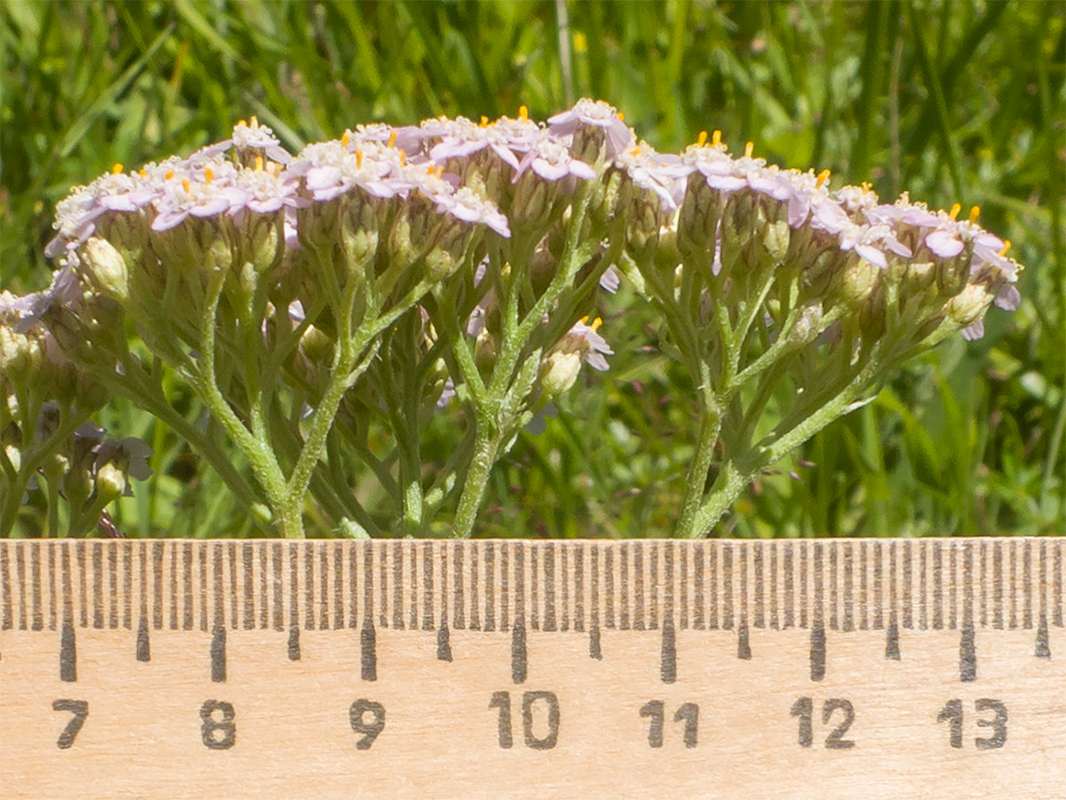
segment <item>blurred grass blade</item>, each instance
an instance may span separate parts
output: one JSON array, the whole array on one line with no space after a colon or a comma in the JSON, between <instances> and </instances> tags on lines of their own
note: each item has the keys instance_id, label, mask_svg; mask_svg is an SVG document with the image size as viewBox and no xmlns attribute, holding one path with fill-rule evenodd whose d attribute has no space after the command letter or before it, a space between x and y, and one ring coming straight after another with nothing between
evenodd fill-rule
<instances>
[{"instance_id":1,"label":"blurred grass blade","mask_svg":"<svg viewBox=\"0 0 1066 800\"><path fill-rule=\"evenodd\" d=\"M69 156L100 115L106 111L142 71L174 31L175 26L172 22L156 38L142 56L101 94L71 127L58 152L59 158L65 158Z\"/></svg>"}]
</instances>

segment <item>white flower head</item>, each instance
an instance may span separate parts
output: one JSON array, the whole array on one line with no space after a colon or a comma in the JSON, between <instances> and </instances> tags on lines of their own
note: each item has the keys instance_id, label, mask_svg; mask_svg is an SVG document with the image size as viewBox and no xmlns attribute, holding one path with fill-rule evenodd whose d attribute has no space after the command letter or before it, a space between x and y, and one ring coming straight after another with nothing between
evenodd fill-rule
<instances>
[{"instance_id":1,"label":"white flower head","mask_svg":"<svg viewBox=\"0 0 1066 800\"><path fill-rule=\"evenodd\" d=\"M568 147L554 137L540 136L531 146L520 163L516 165L517 171L512 182L517 182L524 172L531 170L544 180L557 181L571 176L584 180L595 180L596 172L590 165L573 157Z\"/></svg>"},{"instance_id":2,"label":"white flower head","mask_svg":"<svg viewBox=\"0 0 1066 800\"><path fill-rule=\"evenodd\" d=\"M613 160L618 154L631 147L635 139L634 131L625 124L622 117L614 107L604 102L586 98L578 101L572 109L549 118L548 123L551 133L556 137L570 136L577 132L582 125L604 129L606 143L604 156L609 160Z\"/></svg>"},{"instance_id":3,"label":"white flower head","mask_svg":"<svg viewBox=\"0 0 1066 800\"><path fill-rule=\"evenodd\" d=\"M203 180L173 177L165 184L161 195L155 202L157 214L151 225L153 231L162 232L177 226L190 216L198 218L207 218L221 214L229 209L233 201L232 193L224 182L214 183L212 171L209 167L203 174Z\"/></svg>"},{"instance_id":4,"label":"white flower head","mask_svg":"<svg viewBox=\"0 0 1066 800\"><path fill-rule=\"evenodd\" d=\"M680 205L684 196L686 185L685 177L693 171L691 166L684 163L678 156L659 154L645 142L641 142L638 146L622 152L615 159L615 166L625 171L634 184L640 188L654 193L659 197L662 210L668 212L676 210Z\"/></svg>"},{"instance_id":5,"label":"white flower head","mask_svg":"<svg viewBox=\"0 0 1066 800\"><path fill-rule=\"evenodd\" d=\"M374 197L387 198L395 196L400 189L386 178L399 169L403 158L401 152L374 142L366 142L351 153L348 149L348 143L343 139L308 145L292 162L283 176L287 179L296 180L303 178L307 189L316 201L322 202L331 200L358 186Z\"/></svg>"},{"instance_id":6,"label":"white flower head","mask_svg":"<svg viewBox=\"0 0 1066 800\"><path fill-rule=\"evenodd\" d=\"M250 124L243 120L238 121L233 130L230 138L203 148L198 153L209 157L221 154L233 148L240 152L245 151L261 154L278 163L287 164L292 160L291 154L283 148L270 127L260 124L254 115Z\"/></svg>"}]
</instances>

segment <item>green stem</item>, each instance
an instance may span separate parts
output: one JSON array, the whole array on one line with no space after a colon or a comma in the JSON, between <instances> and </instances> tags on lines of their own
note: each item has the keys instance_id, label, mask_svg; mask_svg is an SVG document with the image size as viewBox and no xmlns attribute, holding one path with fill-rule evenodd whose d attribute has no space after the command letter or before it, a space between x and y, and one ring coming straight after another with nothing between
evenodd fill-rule
<instances>
[{"instance_id":1,"label":"green stem","mask_svg":"<svg viewBox=\"0 0 1066 800\"><path fill-rule=\"evenodd\" d=\"M722 423L721 413L713 406L708 403L700 412L700 425L695 452L687 473L681 511L676 526L675 535L684 538L692 538L699 535L700 530L697 526L698 513L701 509L708 475Z\"/></svg>"},{"instance_id":2,"label":"green stem","mask_svg":"<svg viewBox=\"0 0 1066 800\"><path fill-rule=\"evenodd\" d=\"M216 270L211 277L207 301L201 320L200 362L193 375L194 386L217 420L249 460L253 473L265 492L282 535L288 538L304 538L299 508L294 509L287 492L285 478L269 443L253 435L236 415L218 387L215 369L215 323L217 310L225 278L224 270Z\"/></svg>"},{"instance_id":3,"label":"green stem","mask_svg":"<svg viewBox=\"0 0 1066 800\"><path fill-rule=\"evenodd\" d=\"M877 364L868 363L839 391L816 411L766 445L758 446L725 461L720 472L694 518L692 529L692 536L707 536L720 519L759 471L778 460L850 410L859 392L868 385L878 370Z\"/></svg>"},{"instance_id":4,"label":"green stem","mask_svg":"<svg viewBox=\"0 0 1066 800\"><path fill-rule=\"evenodd\" d=\"M742 471L734 460L727 460L723 465L710 491L693 520L691 529L693 537L706 537L725 513L734 503L750 482L754 472Z\"/></svg>"},{"instance_id":5,"label":"green stem","mask_svg":"<svg viewBox=\"0 0 1066 800\"><path fill-rule=\"evenodd\" d=\"M94 377L101 381L109 391L129 399L167 425L192 448L210 464L246 511L261 501L252 487L233 465L230 455L226 453L216 439L204 434L171 406L160 385L150 385L138 374L144 371L132 360L128 359L124 362L125 376L115 373L94 373Z\"/></svg>"},{"instance_id":6,"label":"green stem","mask_svg":"<svg viewBox=\"0 0 1066 800\"><path fill-rule=\"evenodd\" d=\"M486 433L483 427L479 425L473 452L465 478L463 487L453 524L453 535L457 538L470 538L474 525L487 485L499 446L499 442L497 438Z\"/></svg>"}]
</instances>

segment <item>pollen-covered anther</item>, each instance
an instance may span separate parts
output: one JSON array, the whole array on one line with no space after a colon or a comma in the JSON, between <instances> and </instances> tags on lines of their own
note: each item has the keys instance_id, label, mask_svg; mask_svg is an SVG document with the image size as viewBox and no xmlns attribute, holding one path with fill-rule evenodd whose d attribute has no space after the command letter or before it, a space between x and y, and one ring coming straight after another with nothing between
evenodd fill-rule
<instances>
[{"instance_id":1,"label":"pollen-covered anther","mask_svg":"<svg viewBox=\"0 0 1066 800\"><path fill-rule=\"evenodd\" d=\"M711 140L712 146L718 146L722 144L722 134L720 130L715 130L712 134Z\"/></svg>"},{"instance_id":2,"label":"pollen-covered anther","mask_svg":"<svg viewBox=\"0 0 1066 800\"><path fill-rule=\"evenodd\" d=\"M957 217L961 210L961 206L959 203L955 203L951 208L949 212L949 216L952 221L956 221Z\"/></svg>"},{"instance_id":3,"label":"pollen-covered anther","mask_svg":"<svg viewBox=\"0 0 1066 800\"><path fill-rule=\"evenodd\" d=\"M356 149L355 153L356 161L356 168L361 170L363 154L361 149Z\"/></svg>"},{"instance_id":4,"label":"pollen-covered anther","mask_svg":"<svg viewBox=\"0 0 1066 800\"><path fill-rule=\"evenodd\" d=\"M401 167L406 166L406 153L404 149L399 149L399 155L400 163Z\"/></svg>"},{"instance_id":5,"label":"pollen-covered anther","mask_svg":"<svg viewBox=\"0 0 1066 800\"><path fill-rule=\"evenodd\" d=\"M697 146L701 147L705 145L707 141L708 135L706 131L700 131L697 140Z\"/></svg>"},{"instance_id":6,"label":"pollen-covered anther","mask_svg":"<svg viewBox=\"0 0 1066 800\"><path fill-rule=\"evenodd\" d=\"M182 185L185 192L188 193L190 192L190 182L187 178L182 180Z\"/></svg>"},{"instance_id":7,"label":"pollen-covered anther","mask_svg":"<svg viewBox=\"0 0 1066 800\"><path fill-rule=\"evenodd\" d=\"M603 319L598 317L591 323L590 327L594 330L598 329L603 323ZM587 316L585 319L587 320Z\"/></svg>"},{"instance_id":8,"label":"pollen-covered anther","mask_svg":"<svg viewBox=\"0 0 1066 800\"><path fill-rule=\"evenodd\" d=\"M523 121L528 121L528 109L526 105L521 105L519 108L519 118Z\"/></svg>"},{"instance_id":9,"label":"pollen-covered anther","mask_svg":"<svg viewBox=\"0 0 1066 800\"><path fill-rule=\"evenodd\" d=\"M754 145L752 141L748 141L745 146L744 157L751 158L753 154Z\"/></svg>"},{"instance_id":10,"label":"pollen-covered anther","mask_svg":"<svg viewBox=\"0 0 1066 800\"><path fill-rule=\"evenodd\" d=\"M831 175L831 170L827 169L823 169L817 176L817 183L816 185L820 188L827 182Z\"/></svg>"},{"instance_id":11,"label":"pollen-covered anther","mask_svg":"<svg viewBox=\"0 0 1066 800\"><path fill-rule=\"evenodd\" d=\"M487 116L481 115L479 123L479 127L484 128L488 126L489 121Z\"/></svg>"},{"instance_id":12,"label":"pollen-covered anther","mask_svg":"<svg viewBox=\"0 0 1066 800\"><path fill-rule=\"evenodd\" d=\"M165 179L169 180L174 178L175 174L173 170L168 170L165 174Z\"/></svg>"},{"instance_id":13,"label":"pollen-covered anther","mask_svg":"<svg viewBox=\"0 0 1066 800\"><path fill-rule=\"evenodd\" d=\"M112 174L116 175L122 173L124 168L122 164L116 162L113 166L112 170Z\"/></svg>"},{"instance_id":14,"label":"pollen-covered anther","mask_svg":"<svg viewBox=\"0 0 1066 800\"><path fill-rule=\"evenodd\" d=\"M969 222L972 224L976 224L980 214L980 207L975 205L971 209L969 213Z\"/></svg>"},{"instance_id":15,"label":"pollen-covered anther","mask_svg":"<svg viewBox=\"0 0 1066 800\"><path fill-rule=\"evenodd\" d=\"M390 134L388 141L388 147L390 148L394 147L397 137L397 133L394 129Z\"/></svg>"},{"instance_id":16,"label":"pollen-covered anther","mask_svg":"<svg viewBox=\"0 0 1066 800\"><path fill-rule=\"evenodd\" d=\"M350 137L349 132L345 131L341 138L341 143L342 147L347 148L350 141Z\"/></svg>"},{"instance_id":17,"label":"pollen-covered anther","mask_svg":"<svg viewBox=\"0 0 1066 800\"><path fill-rule=\"evenodd\" d=\"M204 174L205 184L210 185L213 179L213 171L209 167L204 169Z\"/></svg>"},{"instance_id":18,"label":"pollen-covered anther","mask_svg":"<svg viewBox=\"0 0 1066 800\"><path fill-rule=\"evenodd\" d=\"M1004 246L999 253L1000 256L1006 256L1006 254L1009 250L1011 248L1011 244L1010 240L1004 240Z\"/></svg>"},{"instance_id":19,"label":"pollen-covered anther","mask_svg":"<svg viewBox=\"0 0 1066 800\"><path fill-rule=\"evenodd\" d=\"M264 167L264 160L262 156L256 154L255 159L255 171L259 172L263 171Z\"/></svg>"}]
</instances>

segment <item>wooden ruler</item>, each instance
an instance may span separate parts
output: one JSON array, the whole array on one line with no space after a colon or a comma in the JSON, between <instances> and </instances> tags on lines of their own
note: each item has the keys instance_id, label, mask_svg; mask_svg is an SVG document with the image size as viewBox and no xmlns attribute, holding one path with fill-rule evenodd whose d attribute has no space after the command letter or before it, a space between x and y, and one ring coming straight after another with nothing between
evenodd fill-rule
<instances>
[{"instance_id":1,"label":"wooden ruler","mask_svg":"<svg viewBox=\"0 0 1066 800\"><path fill-rule=\"evenodd\" d=\"M423 797L1066 798L1066 638L1064 627L1064 539L669 541L0 541L0 795L4 798L284 798Z\"/></svg>"}]
</instances>

